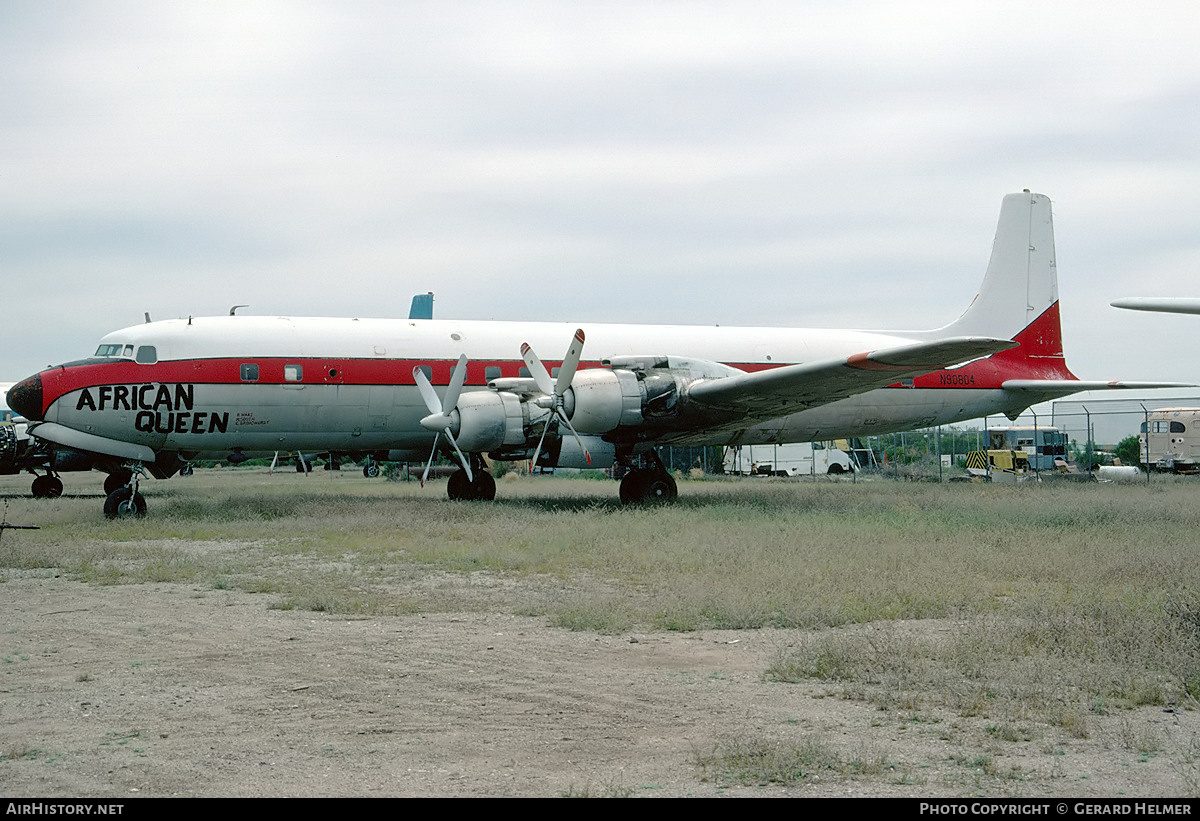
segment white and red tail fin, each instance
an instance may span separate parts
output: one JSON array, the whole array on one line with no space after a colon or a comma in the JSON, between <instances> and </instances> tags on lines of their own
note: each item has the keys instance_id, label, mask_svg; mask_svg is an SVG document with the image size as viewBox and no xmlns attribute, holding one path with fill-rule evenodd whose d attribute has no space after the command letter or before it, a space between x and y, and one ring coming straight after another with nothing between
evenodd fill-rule
<instances>
[{"instance_id":1,"label":"white and red tail fin","mask_svg":"<svg viewBox=\"0 0 1200 821\"><path fill-rule=\"evenodd\" d=\"M990 259L979 293L961 317L935 332L939 336L980 335L1011 339L1021 344L1017 348L994 355L991 359L1003 378L1075 380L1066 364L1062 345L1056 260L1051 203L1048 196L1027 192L1004 196Z\"/></svg>"},{"instance_id":2,"label":"white and red tail fin","mask_svg":"<svg viewBox=\"0 0 1200 821\"><path fill-rule=\"evenodd\" d=\"M1085 390L1137 388L1185 387L1178 383L1081 381L1068 369L1063 351L1051 201L1044 195L1026 192L1004 196L990 261L978 294L963 315L945 327L926 333L930 337L980 336L1010 339L1019 343L1018 347L998 353L949 372L930 373L913 381L918 387L955 385L1003 389L1020 395L1019 405L1023 406Z\"/></svg>"}]
</instances>

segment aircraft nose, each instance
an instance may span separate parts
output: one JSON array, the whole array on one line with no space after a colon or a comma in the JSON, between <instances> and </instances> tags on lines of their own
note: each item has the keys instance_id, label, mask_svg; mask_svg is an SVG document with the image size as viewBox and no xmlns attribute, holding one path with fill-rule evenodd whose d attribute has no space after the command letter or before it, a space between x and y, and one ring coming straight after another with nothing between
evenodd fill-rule
<instances>
[{"instance_id":1,"label":"aircraft nose","mask_svg":"<svg viewBox=\"0 0 1200 821\"><path fill-rule=\"evenodd\" d=\"M43 387L40 375L34 375L14 384L7 394L8 405L17 415L22 416L31 421L43 421Z\"/></svg>"}]
</instances>

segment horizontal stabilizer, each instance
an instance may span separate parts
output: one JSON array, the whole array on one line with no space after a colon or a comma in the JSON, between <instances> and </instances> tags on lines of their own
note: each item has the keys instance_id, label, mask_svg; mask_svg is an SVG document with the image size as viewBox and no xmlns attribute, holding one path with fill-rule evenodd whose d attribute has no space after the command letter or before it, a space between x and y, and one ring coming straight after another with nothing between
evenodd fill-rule
<instances>
[{"instance_id":1,"label":"horizontal stabilizer","mask_svg":"<svg viewBox=\"0 0 1200 821\"><path fill-rule=\"evenodd\" d=\"M1192 298L1124 298L1109 303L1114 307L1132 310L1188 314L1200 314L1200 299Z\"/></svg>"},{"instance_id":2,"label":"horizontal stabilizer","mask_svg":"<svg viewBox=\"0 0 1200 821\"><path fill-rule=\"evenodd\" d=\"M30 426L29 433L36 438L84 452L105 455L147 463L154 463L156 456L153 450L145 446L112 439L76 430L56 423L44 422Z\"/></svg>"},{"instance_id":3,"label":"horizontal stabilizer","mask_svg":"<svg viewBox=\"0 0 1200 821\"><path fill-rule=\"evenodd\" d=\"M1017 343L1008 340L983 337L955 337L882 349L831 361L785 366L768 370L728 377L698 380L687 387L687 401L712 409L735 410L753 419L765 420L807 408L826 404L892 384L902 379L939 370L1015 347Z\"/></svg>"},{"instance_id":4,"label":"horizontal stabilizer","mask_svg":"<svg viewBox=\"0 0 1200 821\"><path fill-rule=\"evenodd\" d=\"M1094 381L1078 380L1061 380L1015 379L1003 381L1002 386L1004 390L1033 392L1050 395L1063 396L1086 391L1117 390L1141 390L1175 388L1191 388L1197 386L1187 383L1165 382Z\"/></svg>"}]
</instances>

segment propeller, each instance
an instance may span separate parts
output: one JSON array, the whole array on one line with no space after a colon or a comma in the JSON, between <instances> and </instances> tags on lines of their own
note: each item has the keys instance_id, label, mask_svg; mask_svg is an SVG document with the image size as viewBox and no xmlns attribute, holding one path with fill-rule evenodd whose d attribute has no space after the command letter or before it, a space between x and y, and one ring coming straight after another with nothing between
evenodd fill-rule
<instances>
[{"instance_id":1,"label":"propeller","mask_svg":"<svg viewBox=\"0 0 1200 821\"><path fill-rule=\"evenodd\" d=\"M452 433L453 418L451 414L455 409L465 381L467 368L467 358L464 353L459 359L452 372L449 384L441 401L421 367L414 367L413 374L414 380L430 414L419 421L423 427L436 433L431 454L421 478L422 487L427 478L437 451L439 436L444 433L456 452L469 481L473 481L474 477L469 462L460 449Z\"/></svg>"},{"instance_id":2,"label":"propeller","mask_svg":"<svg viewBox=\"0 0 1200 821\"><path fill-rule=\"evenodd\" d=\"M566 412L564 405L564 397L571 384L580 362L585 336L582 329L577 329L564 357L557 378L553 378L527 342L521 344L521 354L531 375L541 392L547 395L535 401L540 407L547 408L562 421L575 437L589 465L591 462L590 454L585 447L581 438L574 428ZM531 463L531 467L536 464L549 424L547 419Z\"/></svg>"}]
</instances>

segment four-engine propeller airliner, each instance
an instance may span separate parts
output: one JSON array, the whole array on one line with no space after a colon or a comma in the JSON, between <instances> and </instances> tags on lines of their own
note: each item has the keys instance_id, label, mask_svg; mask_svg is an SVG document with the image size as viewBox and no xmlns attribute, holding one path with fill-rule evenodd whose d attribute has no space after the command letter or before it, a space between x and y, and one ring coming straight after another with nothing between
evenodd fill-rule
<instances>
[{"instance_id":1,"label":"four-engine propeller airliner","mask_svg":"<svg viewBox=\"0 0 1200 821\"><path fill-rule=\"evenodd\" d=\"M961 318L938 330L907 332L765 328L553 324L517 322L230 316L180 319L137 325L105 335L92 357L47 369L16 384L7 395L11 406L30 420L30 434L52 444L92 454L97 467L111 474L105 509L108 516L139 515L146 510L137 479L146 473L166 479L188 460L237 458L280 451L328 451L400 461L432 460L440 449L462 466L447 482L451 499L493 499L497 488L483 460L530 460L539 466L622 466L621 501L670 500L678 489L655 453L654 446L757 444L812 441L927 427L999 413L1014 417L1034 403L1089 389L1172 387L1174 383L1081 382L1068 369L1062 352L1051 204L1046 196L1025 192L1004 198L992 254L979 294ZM562 360L544 364L536 353L565 348Z\"/></svg>"}]
</instances>

